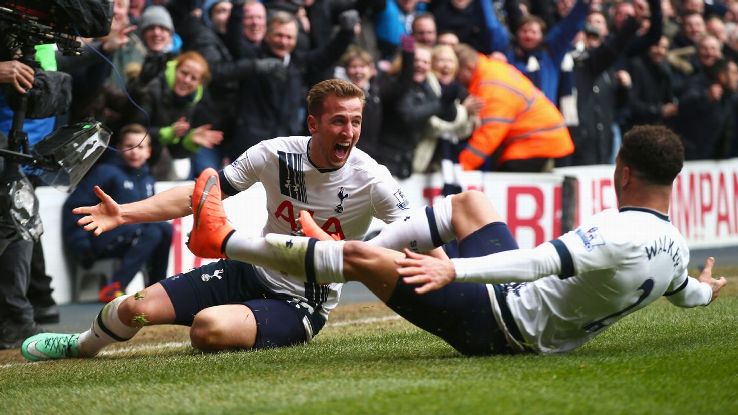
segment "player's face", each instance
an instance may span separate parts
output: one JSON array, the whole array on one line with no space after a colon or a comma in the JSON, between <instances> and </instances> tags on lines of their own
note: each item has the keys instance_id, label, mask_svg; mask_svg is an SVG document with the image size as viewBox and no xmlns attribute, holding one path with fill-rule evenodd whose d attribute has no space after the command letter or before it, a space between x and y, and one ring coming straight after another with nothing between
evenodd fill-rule
<instances>
[{"instance_id":1,"label":"player's face","mask_svg":"<svg viewBox=\"0 0 738 415\"><path fill-rule=\"evenodd\" d=\"M323 104L323 113L318 117L310 115L308 119L308 126L312 136L310 144L310 159L318 168L340 168L346 163L351 151L358 141L361 131L363 106L359 98L339 98L333 95L328 95Z\"/></svg>"},{"instance_id":2,"label":"player's face","mask_svg":"<svg viewBox=\"0 0 738 415\"><path fill-rule=\"evenodd\" d=\"M135 169L141 168L151 156L151 148L149 144L149 139L142 133L129 133L124 137L119 146L121 153L120 153L126 165Z\"/></svg>"}]
</instances>

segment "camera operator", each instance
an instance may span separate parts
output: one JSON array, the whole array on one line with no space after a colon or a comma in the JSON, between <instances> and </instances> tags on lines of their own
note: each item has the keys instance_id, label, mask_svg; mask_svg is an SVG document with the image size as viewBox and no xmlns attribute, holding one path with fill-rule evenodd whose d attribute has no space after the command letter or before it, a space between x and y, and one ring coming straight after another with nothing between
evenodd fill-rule
<instances>
[{"instance_id":1,"label":"camera operator","mask_svg":"<svg viewBox=\"0 0 738 415\"><path fill-rule=\"evenodd\" d=\"M0 278L0 349L17 348L24 338L40 331L34 320L34 309L27 297L31 271L31 259L34 241L40 236L41 227L38 215L38 203L30 183L20 169L19 164L0 159L0 269L4 270ZM34 69L18 61L0 61L0 81L5 96L11 87L22 94L33 87ZM0 133L0 148L6 148L8 144L7 135Z\"/></svg>"}]
</instances>

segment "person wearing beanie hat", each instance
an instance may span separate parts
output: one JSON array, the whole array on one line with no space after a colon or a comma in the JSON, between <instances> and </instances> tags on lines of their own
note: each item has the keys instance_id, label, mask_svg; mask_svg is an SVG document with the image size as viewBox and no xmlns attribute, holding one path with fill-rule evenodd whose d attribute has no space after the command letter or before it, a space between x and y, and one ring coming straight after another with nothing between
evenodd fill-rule
<instances>
[{"instance_id":1,"label":"person wearing beanie hat","mask_svg":"<svg viewBox=\"0 0 738 415\"><path fill-rule=\"evenodd\" d=\"M157 54L170 51L172 48L174 29L172 19L168 11L162 6L153 5L147 8L142 15L140 25L142 36L147 49L149 52Z\"/></svg>"}]
</instances>

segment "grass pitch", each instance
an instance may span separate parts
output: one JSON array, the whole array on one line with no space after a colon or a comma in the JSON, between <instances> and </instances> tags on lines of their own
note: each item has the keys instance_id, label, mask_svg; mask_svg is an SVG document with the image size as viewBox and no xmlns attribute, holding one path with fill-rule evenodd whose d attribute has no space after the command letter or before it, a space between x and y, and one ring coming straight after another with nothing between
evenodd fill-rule
<instances>
[{"instance_id":1,"label":"grass pitch","mask_svg":"<svg viewBox=\"0 0 738 415\"><path fill-rule=\"evenodd\" d=\"M310 345L261 351L202 354L189 347L186 328L171 326L147 327L132 342L109 348L97 359L24 363L18 351L0 351L0 413L57 414L245 413L322 414L386 413L615 414L738 414L738 277L732 277L718 300L707 308L678 309L663 299L619 322L587 345L569 354L546 356L504 356L477 358L464 358L436 337L416 329L380 304L341 306L332 314L330 323Z\"/></svg>"}]
</instances>

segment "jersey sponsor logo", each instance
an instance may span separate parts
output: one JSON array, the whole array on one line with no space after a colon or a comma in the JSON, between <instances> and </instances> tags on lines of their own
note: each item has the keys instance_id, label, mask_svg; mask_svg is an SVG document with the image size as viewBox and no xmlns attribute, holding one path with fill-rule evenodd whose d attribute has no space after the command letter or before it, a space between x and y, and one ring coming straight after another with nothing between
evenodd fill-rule
<instances>
[{"instance_id":1,"label":"jersey sponsor logo","mask_svg":"<svg viewBox=\"0 0 738 415\"><path fill-rule=\"evenodd\" d=\"M339 204L335 206L334 211L337 213L342 213L344 210L343 204L344 200L350 196L348 193L345 193L345 189L342 186L337 194L338 199L339 197Z\"/></svg>"},{"instance_id":2,"label":"jersey sponsor logo","mask_svg":"<svg viewBox=\"0 0 738 415\"><path fill-rule=\"evenodd\" d=\"M409 202L408 200L401 189L397 189L394 194L394 196L397 200L396 206L400 209L405 210L409 209Z\"/></svg>"},{"instance_id":3,"label":"jersey sponsor logo","mask_svg":"<svg viewBox=\"0 0 738 415\"><path fill-rule=\"evenodd\" d=\"M278 150L280 190L282 194L296 200L307 203L307 195L305 183L304 173L302 169L302 154L288 153Z\"/></svg>"},{"instance_id":4,"label":"jersey sponsor logo","mask_svg":"<svg viewBox=\"0 0 738 415\"><path fill-rule=\"evenodd\" d=\"M648 246L644 247L648 260L650 260L660 254L665 254L670 257L675 268L679 266L681 262L680 248L675 246L675 241L666 235L664 235L655 240Z\"/></svg>"},{"instance_id":5,"label":"jersey sponsor logo","mask_svg":"<svg viewBox=\"0 0 738 415\"><path fill-rule=\"evenodd\" d=\"M213 272L213 276L207 273L201 275L201 278L203 282L207 282L213 278L222 279L222 275L224 271L222 269L218 269Z\"/></svg>"},{"instance_id":6,"label":"jersey sponsor logo","mask_svg":"<svg viewBox=\"0 0 738 415\"><path fill-rule=\"evenodd\" d=\"M274 213L275 217L288 223L292 232L296 232L299 228L298 223L298 216L295 207L289 200L285 200L279 205ZM341 239L345 239L345 234L342 228L342 224L339 218L333 216L328 218L325 222L321 224L321 229L330 234L338 235ZM308 210L311 215L314 215L314 211Z\"/></svg>"},{"instance_id":7,"label":"jersey sponsor logo","mask_svg":"<svg viewBox=\"0 0 738 415\"><path fill-rule=\"evenodd\" d=\"M124 189L130 190L134 189L134 184L132 181L128 180L124 180L123 185Z\"/></svg>"},{"instance_id":8,"label":"jersey sponsor logo","mask_svg":"<svg viewBox=\"0 0 738 415\"><path fill-rule=\"evenodd\" d=\"M605 242L599 234L599 230L598 227L593 227L588 230L577 229L575 233L580 237L586 250L591 251L597 246L605 245Z\"/></svg>"}]
</instances>

